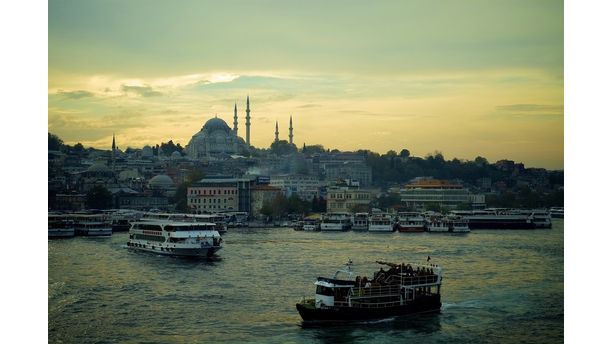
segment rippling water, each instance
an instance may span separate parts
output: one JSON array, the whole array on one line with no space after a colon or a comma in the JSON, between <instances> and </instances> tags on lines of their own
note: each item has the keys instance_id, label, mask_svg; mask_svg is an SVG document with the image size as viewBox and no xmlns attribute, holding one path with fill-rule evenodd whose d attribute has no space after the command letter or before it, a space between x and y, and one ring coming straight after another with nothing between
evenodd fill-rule
<instances>
[{"instance_id":1,"label":"rippling water","mask_svg":"<svg viewBox=\"0 0 612 344\"><path fill-rule=\"evenodd\" d=\"M212 342L284 342L363 343L376 341L382 343L463 343L482 342L505 343L561 343L563 339L563 221L554 219L552 230L512 231L476 231L463 235L432 233L404 233L382 234L351 232L336 233L298 232L288 229L234 229L224 236L225 246L214 261L195 261L126 250L127 233L118 233L109 238L78 238L48 241L49 282L48 297L49 341L70 343L131 342L135 343ZM373 262L378 259L424 263L428 255L432 257L432 262L443 266L442 307L440 314L375 321L343 326L303 328L294 304L304 296L313 297L316 276L329 276L351 257L359 273L370 275L379 267Z\"/></svg>"}]
</instances>

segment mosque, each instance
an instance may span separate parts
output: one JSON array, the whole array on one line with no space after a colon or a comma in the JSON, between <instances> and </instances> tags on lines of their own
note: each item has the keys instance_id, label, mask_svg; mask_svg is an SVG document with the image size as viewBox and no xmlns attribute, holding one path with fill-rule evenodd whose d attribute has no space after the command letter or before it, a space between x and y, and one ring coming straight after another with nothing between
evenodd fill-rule
<instances>
[{"instance_id":1,"label":"mosque","mask_svg":"<svg viewBox=\"0 0 612 344\"><path fill-rule=\"evenodd\" d=\"M195 159L213 157L223 155L249 155L250 146L250 102L247 95L246 106L246 131L245 135L246 141L238 136L238 113L236 103L234 109L234 114L233 129L231 129L225 121L216 117L208 120L201 129L200 131L193 135L186 147L186 153L190 158ZM293 134L292 119L291 117L289 132L290 143L293 143ZM278 141L278 123L276 123L275 141Z\"/></svg>"}]
</instances>

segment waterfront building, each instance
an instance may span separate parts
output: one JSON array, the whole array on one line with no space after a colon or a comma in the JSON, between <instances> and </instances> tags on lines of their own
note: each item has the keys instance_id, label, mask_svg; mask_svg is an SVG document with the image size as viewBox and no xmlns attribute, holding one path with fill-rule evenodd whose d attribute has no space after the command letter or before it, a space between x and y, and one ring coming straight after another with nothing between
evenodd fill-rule
<instances>
[{"instance_id":1,"label":"waterfront building","mask_svg":"<svg viewBox=\"0 0 612 344\"><path fill-rule=\"evenodd\" d=\"M196 214L226 212L250 212L251 208L251 189L255 184L255 178L238 178L216 177L212 177L202 179L187 189L187 204Z\"/></svg>"},{"instance_id":2,"label":"waterfront building","mask_svg":"<svg viewBox=\"0 0 612 344\"><path fill-rule=\"evenodd\" d=\"M462 204L468 204L474 208L479 208L484 207L484 195L471 194L468 189L459 184L444 180L430 179L421 179L404 186L400 191L401 200L408 208L417 209L424 209L429 204L434 204L453 209Z\"/></svg>"},{"instance_id":3,"label":"waterfront building","mask_svg":"<svg viewBox=\"0 0 612 344\"><path fill-rule=\"evenodd\" d=\"M332 186L327 188L327 194L326 198L327 202L327 213L350 212L357 208L369 207L371 199L371 195L369 191L359 189L358 187L350 186Z\"/></svg>"},{"instance_id":4,"label":"waterfront building","mask_svg":"<svg viewBox=\"0 0 612 344\"><path fill-rule=\"evenodd\" d=\"M316 177L307 175L291 174L284 174L282 175L274 175L270 177L270 185L278 188L283 192L285 196L289 197L296 194L301 200L311 201L315 197L319 197L319 191L320 183Z\"/></svg>"}]
</instances>

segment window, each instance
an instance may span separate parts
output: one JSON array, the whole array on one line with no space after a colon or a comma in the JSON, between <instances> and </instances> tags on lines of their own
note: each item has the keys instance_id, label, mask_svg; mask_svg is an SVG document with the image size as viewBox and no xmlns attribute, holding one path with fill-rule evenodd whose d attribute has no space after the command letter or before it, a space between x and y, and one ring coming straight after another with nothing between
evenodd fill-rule
<instances>
[{"instance_id":1,"label":"window","mask_svg":"<svg viewBox=\"0 0 612 344\"><path fill-rule=\"evenodd\" d=\"M318 285L316 289L316 294L327 296L334 296L333 288L323 287L325 286Z\"/></svg>"}]
</instances>

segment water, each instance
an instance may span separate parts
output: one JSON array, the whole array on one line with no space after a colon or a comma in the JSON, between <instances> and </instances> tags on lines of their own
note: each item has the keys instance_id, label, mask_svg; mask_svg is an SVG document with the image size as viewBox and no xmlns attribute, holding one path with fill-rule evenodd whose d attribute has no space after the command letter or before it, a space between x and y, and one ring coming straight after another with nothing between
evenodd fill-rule
<instances>
[{"instance_id":1,"label":"water","mask_svg":"<svg viewBox=\"0 0 612 344\"><path fill-rule=\"evenodd\" d=\"M463 235L432 233L413 234L409 233L380 234L351 232L336 233L298 232L288 229L232 229L224 236L225 246L214 261L194 261L126 250L127 233L118 233L109 238L78 238L48 241L49 282L48 291L49 342L88 343L128 342L135 343L231 342L302 343L465 343L480 342L503 343L559 343L563 341L563 221L554 219L552 230L512 231L476 231ZM351 257L359 273L370 275L378 268L374 260L424 262L429 254L433 263L443 266L442 307L440 314L373 321L353 325L303 328L294 304L304 296L313 297L314 279L320 275L329 276Z\"/></svg>"}]
</instances>

